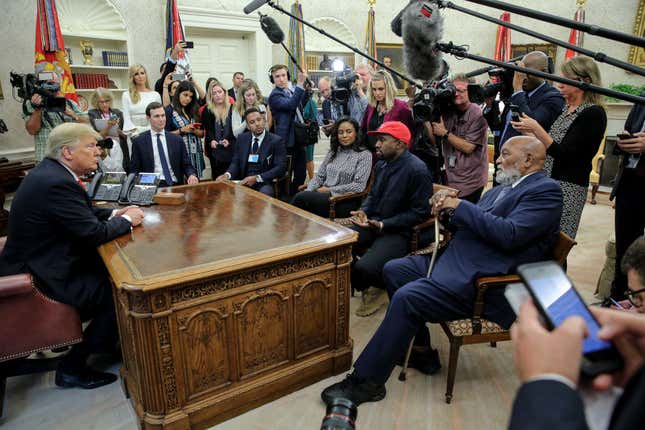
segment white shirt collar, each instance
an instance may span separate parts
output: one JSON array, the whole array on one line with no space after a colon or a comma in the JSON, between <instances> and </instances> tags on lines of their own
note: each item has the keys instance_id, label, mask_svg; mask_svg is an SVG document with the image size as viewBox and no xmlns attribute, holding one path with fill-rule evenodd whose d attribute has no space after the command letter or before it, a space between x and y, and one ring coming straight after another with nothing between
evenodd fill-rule
<instances>
[{"instance_id":1,"label":"white shirt collar","mask_svg":"<svg viewBox=\"0 0 645 430\"><path fill-rule=\"evenodd\" d=\"M532 172L523 176L516 181L510 186L513 188L514 188L518 185L525 179L535 173L537 172L535 171L533 172Z\"/></svg>"},{"instance_id":2,"label":"white shirt collar","mask_svg":"<svg viewBox=\"0 0 645 430\"><path fill-rule=\"evenodd\" d=\"M56 160L59 164L63 166L73 177L76 182L78 182L79 177L69 168L66 164L59 160Z\"/></svg>"}]
</instances>

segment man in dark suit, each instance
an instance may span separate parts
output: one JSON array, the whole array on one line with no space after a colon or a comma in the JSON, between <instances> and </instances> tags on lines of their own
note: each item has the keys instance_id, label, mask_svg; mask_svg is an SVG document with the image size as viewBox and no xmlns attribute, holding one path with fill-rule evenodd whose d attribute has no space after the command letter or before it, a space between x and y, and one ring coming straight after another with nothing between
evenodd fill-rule
<instances>
[{"instance_id":1,"label":"man in dark suit","mask_svg":"<svg viewBox=\"0 0 645 430\"><path fill-rule=\"evenodd\" d=\"M477 205L461 200L446 191L432 197L433 211L437 214L444 210L450 210L448 223L456 229L454 236L437 260L430 277L426 277L430 260L428 256L413 256L391 261L384 266L383 275L391 297L390 305L384 320L355 363L354 372L344 380L325 389L321 396L326 403L337 397L348 398L357 404L369 401L378 401L385 397L385 384L397 361L405 352L413 336L426 337L425 351L419 351L411 364L428 374L436 371L439 365L437 356L430 347L429 336L423 323L453 320L472 315L475 296L473 282L478 276L507 274L520 264L545 259L557 236L562 208L562 193L558 183L546 177L542 170L546 155L544 147L535 137L516 137L506 143L497 162L500 168L500 179L504 186L488 191ZM508 328L513 321L514 315L501 291L491 291L486 298L484 317Z\"/></svg>"},{"instance_id":2,"label":"man in dark suit","mask_svg":"<svg viewBox=\"0 0 645 430\"><path fill-rule=\"evenodd\" d=\"M522 385L516 394L508 430L568 429L588 429L582 397L577 391L582 355L582 344L587 332L585 322L579 317L568 318L559 328L549 332L541 325L536 307L529 301L521 306L517 322L511 331L515 353L516 365ZM592 308L592 312L602 327L598 334L599 338L613 341L625 361L623 369L614 375L599 375L591 383L593 389L599 391L607 390L615 386L625 388L614 407L607 427L611 430L630 430L642 427L645 416L645 365L645 316L636 312L598 308Z\"/></svg>"},{"instance_id":3,"label":"man in dark suit","mask_svg":"<svg viewBox=\"0 0 645 430\"><path fill-rule=\"evenodd\" d=\"M182 138L178 136L165 131L166 117L163 105L157 102L152 102L146 108L146 115L152 129L143 133L133 140L131 167L129 173L152 172L161 174L162 180L159 186L170 186L185 183L184 177L188 184L197 184L198 180L195 168L191 164Z\"/></svg>"},{"instance_id":4,"label":"man in dark suit","mask_svg":"<svg viewBox=\"0 0 645 430\"><path fill-rule=\"evenodd\" d=\"M216 181L231 180L241 180L241 184L246 185L269 196L274 196L272 181L282 176L286 168L286 151L282 138L272 133L266 131L264 115L256 108L250 108L245 112L244 117L249 131L238 136L236 148L230 165L227 172L218 177Z\"/></svg>"},{"instance_id":5,"label":"man in dark suit","mask_svg":"<svg viewBox=\"0 0 645 430\"><path fill-rule=\"evenodd\" d=\"M55 381L58 386L69 387L95 388L116 381L115 375L95 371L87 367L86 360L93 352L108 352L115 347L118 337L113 300L107 271L96 251L96 247L130 231L131 227L139 225L144 217L141 209L134 207L112 210L93 207L80 181L79 177L97 169L99 150L96 144L100 136L89 125L66 123L56 127L49 136L47 157L24 179L13 200L9 218L8 237L4 250L0 257L0 274L31 273L39 290L48 297L78 308L83 321L93 319L84 332L84 341L72 347L70 352L62 361L57 371Z\"/></svg>"},{"instance_id":6,"label":"man in dark suit","mask_svg":"<svg viewBox=\"0 0 645 430\"><path fill-rule=\"evenodd\" d=\"M291 186L291 192L295 193L300 185L304 183L306 175L306 156L303 142L295 142L293 123L296 119L298 107L306 104L304 84L307 77L305 73L298 72L297 84L293 90L289 88L289 74L287 66L283 65L275 65L270 70L271 79L275 86L269 97L269 104L273 117L275 133L283 139L288 154L292 156L293 176L293 180Z\"/></svg>"},{"instance_id":7,"label":"man in dark suit","mask_svg":"<svg viewBox=\"0 0 645 430\"><path fill-rule=\"evenodd\" d=\"M510 124L511 116L510 105L517 105L521 116L522 113L535 119L547 132L555 120L562 112L565 104L563 97L557 89L552 87L542 78L518 72L514 72L513 87L514 92L506 103L503 111L500 116L501 130L499 138L495 141L495 158L499 157L499 152L504 143L512 137L520 135ZM527 68L544 72L548 72L548 57L544 52L534 51L525 55L518 65Z\"/></svg>"},{"instance_id":8,"label":"man in dark suit","mask_svg":"<svg viewBox=\"0 0 645 430\"><path fill-rule=\"evenodd\" d=\"M620 269L620 263L627 248L637 237L642 236L645 226L645 105L635 104L629 114L625 124L625 131L633 135L631 139L618 140L617 145L621 152L622 160L615 180L615 184L610 196L610 200L616 197L615 210L616 258L615 278L612 285L611 296L619 301L623 296L627 287L627 279ZM640 95L645 97L645 92Z\"/></svg>"},{"instance_id":9,"label":"man in dark suit","mask_svg":"<svg viewBox=\"0 0 645 430\"><path fill-rule=\"evenodd\" d=\"M237 98L237 93L240 87L244 81L245 77L244 73L240 72L235 72L233 75L232 81L233 83L233 87L228 90L228 95L234 99L236 102Z\"/></svg>"}]
</instances>

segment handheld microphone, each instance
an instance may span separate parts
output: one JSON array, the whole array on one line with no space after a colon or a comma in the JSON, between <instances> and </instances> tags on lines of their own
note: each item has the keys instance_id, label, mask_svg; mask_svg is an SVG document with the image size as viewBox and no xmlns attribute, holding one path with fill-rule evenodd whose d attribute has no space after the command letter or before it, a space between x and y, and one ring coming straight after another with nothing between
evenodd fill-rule
<instances>
[{"instance_id":1,"label":"handheld microphone","mask_svg":"<svg viewBox=\"0 0 645 430\"><path fill-rule=\"evenodd\" d=\"M443 35L443 18L439 13L439 8L434 2L417 0L410 3L401 13L401 25L404 48L403 56L406 70L413 78L428 81L436 78L447 73L447 64L442 59L442 54L436 49L436 45Z\"/></svg>"},{"instance_id":2,"label":"handheld microphone","mask_svg":"<svg viewBox=\"0 0 645 430\"><path fill-rule=\"evenodd\" d=\"M283 42L285 38L284 33L278 24L273 18L266 15L260 14L260 24L263 31L267 36L271 42L275 44L279 44Z\"/></svg>"},{"instance_id":3,"label":"handheld microphone","mask_svg":"<svg viewBox=\"0 0 645 430\"><path fill-rule=\"evenodd\" d=\"M249 14L253 12L268 2L270 0L254 0L245 6L243 10L245 14Z\"/></svg>"}]
</instances>

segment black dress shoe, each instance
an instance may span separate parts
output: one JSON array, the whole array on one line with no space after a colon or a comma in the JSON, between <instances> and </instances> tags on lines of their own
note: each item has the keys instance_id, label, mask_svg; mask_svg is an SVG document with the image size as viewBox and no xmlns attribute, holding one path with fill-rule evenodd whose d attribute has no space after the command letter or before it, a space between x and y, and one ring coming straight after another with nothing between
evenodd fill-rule
<instances>
[{"instance_id":1,"label":"black dress shoe","mask_svg":"<svg viewBox=\"0 0 645 430\"><path fill-rule=\"evenodd\" d=\"M413 368L427 375L432 375L437 373L441 369L441 365L438 352L436 349L429 349L424 351L420 351L413 348L408 363L408 368ZM404 356L398 360L396 364L402 367L406 356Z\"/></svg>"},{"instance_id":2,"label":"black dress shoe","mask_svg":"<svg viewBox=\"0 0 645 430\"><path fill-rule=\"evenodd\" d=\"M113 374L96 371L89 368L84 368L78 371L69 371L57 370L55 377L55 384L60 387L68 388L73 387L77 387L85 389L94 389L112 383L117 380L117 376Z\"/></svg>"},{"instance_id":3,"label":"black dress shoe","mask_svg":"<svg viewBox=\"0 0 645 430\"><path fill-rule=\"evenodd\" d=\"M322 400L328 405L333 399L340 398L344 398L352 401L357 406L366 402L373 402L382 400L386 394L386 390L384 384L377 384L356 376L353 374L348 374L344 380L328 387L321 393Z\"/></svg>"}]
</instances>

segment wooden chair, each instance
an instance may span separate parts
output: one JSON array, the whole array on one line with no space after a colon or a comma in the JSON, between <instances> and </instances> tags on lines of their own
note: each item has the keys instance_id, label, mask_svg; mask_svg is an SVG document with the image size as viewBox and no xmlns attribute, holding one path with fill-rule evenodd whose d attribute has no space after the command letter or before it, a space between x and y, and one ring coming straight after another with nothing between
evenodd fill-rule
<instances>
[{"instance_id":1,"label":"wooden chair","mask_svg":"<svg viewBox=\"0 0 645 430\"><path fill-rule=\"evenodd\" d=\"M488 289L504 287L509 284L522 281L518 275L513 275L481 277L477 279L474 286L477 292L473 314L471 318L443 322L439 323L449 340L450 346L447 385L445 396L446 403L450 403L452 399L460 346L481 343L490 343L492 347L496 347L496 342L510 340L510 331L504 329L497 324L482 317L484 310L484 297ZM552 258L562 266L563 266L570 251L577 242L561 231L553 249ZM398 380L405 380L407 359Z\"/></svg>"},{"instance_id":2,"label":"wooden chair","mask_svg":"<svg viewBox=\"0 0 645 430\"><path fill-rule=\"evenodd\" d=\"M604 153L606 140L606 135L605 135L596 154L592 160L592 171L590 172L590 176L589 181L592 186L591 197L590 203L594 205L597 203L595 198L600 184L602 179L602 173L605 157Z\"/></svg>"},{"instance_id":3,"label":"wooden chair","mask_svg":"<svg viewBox=\"0 0 645 430\"><path fill-rule=\"evenodd\" d=\"M374 179L374 170L372 167L368 181L365 188L362 192L352 193L329 197L329 219L332 221L336 221L336 204L341 201L356 200L362 201L369 193L372 187ZM338 222L344 225L348 225L341 222Z\"/></svg>"},{"instance_id":4,"label":"wooden chair","mask_svg":"<svg viewBox=\"0 0 645 430\"><path fill-rule=\"evenodd\" d=\"M291 178L293 172L292 159L292 155L287 155L286 160L286 167L285 174L281 177L273 180L273 184L274 198L279 199L283 191L288 195L290 195Z\"/></svg>"},{"instance_id":5,"label":"wooden chair","mask_svg":"<svg viewBox=\"0 0 645 430\"><path fill-rule=\"evenodd\" d=\"M2 414L7 377L54 370L60 360L59 358L29 358L32 354L71 345L82 341L82 328L78 311L73 307L53 300L43 295L35 286L31 274L22 274L0 277L0 313L2 317L0 328L0 418ZM1 237L0 242L0 254L4 246L6 237Z\"/></svg>"}]
</instances>

